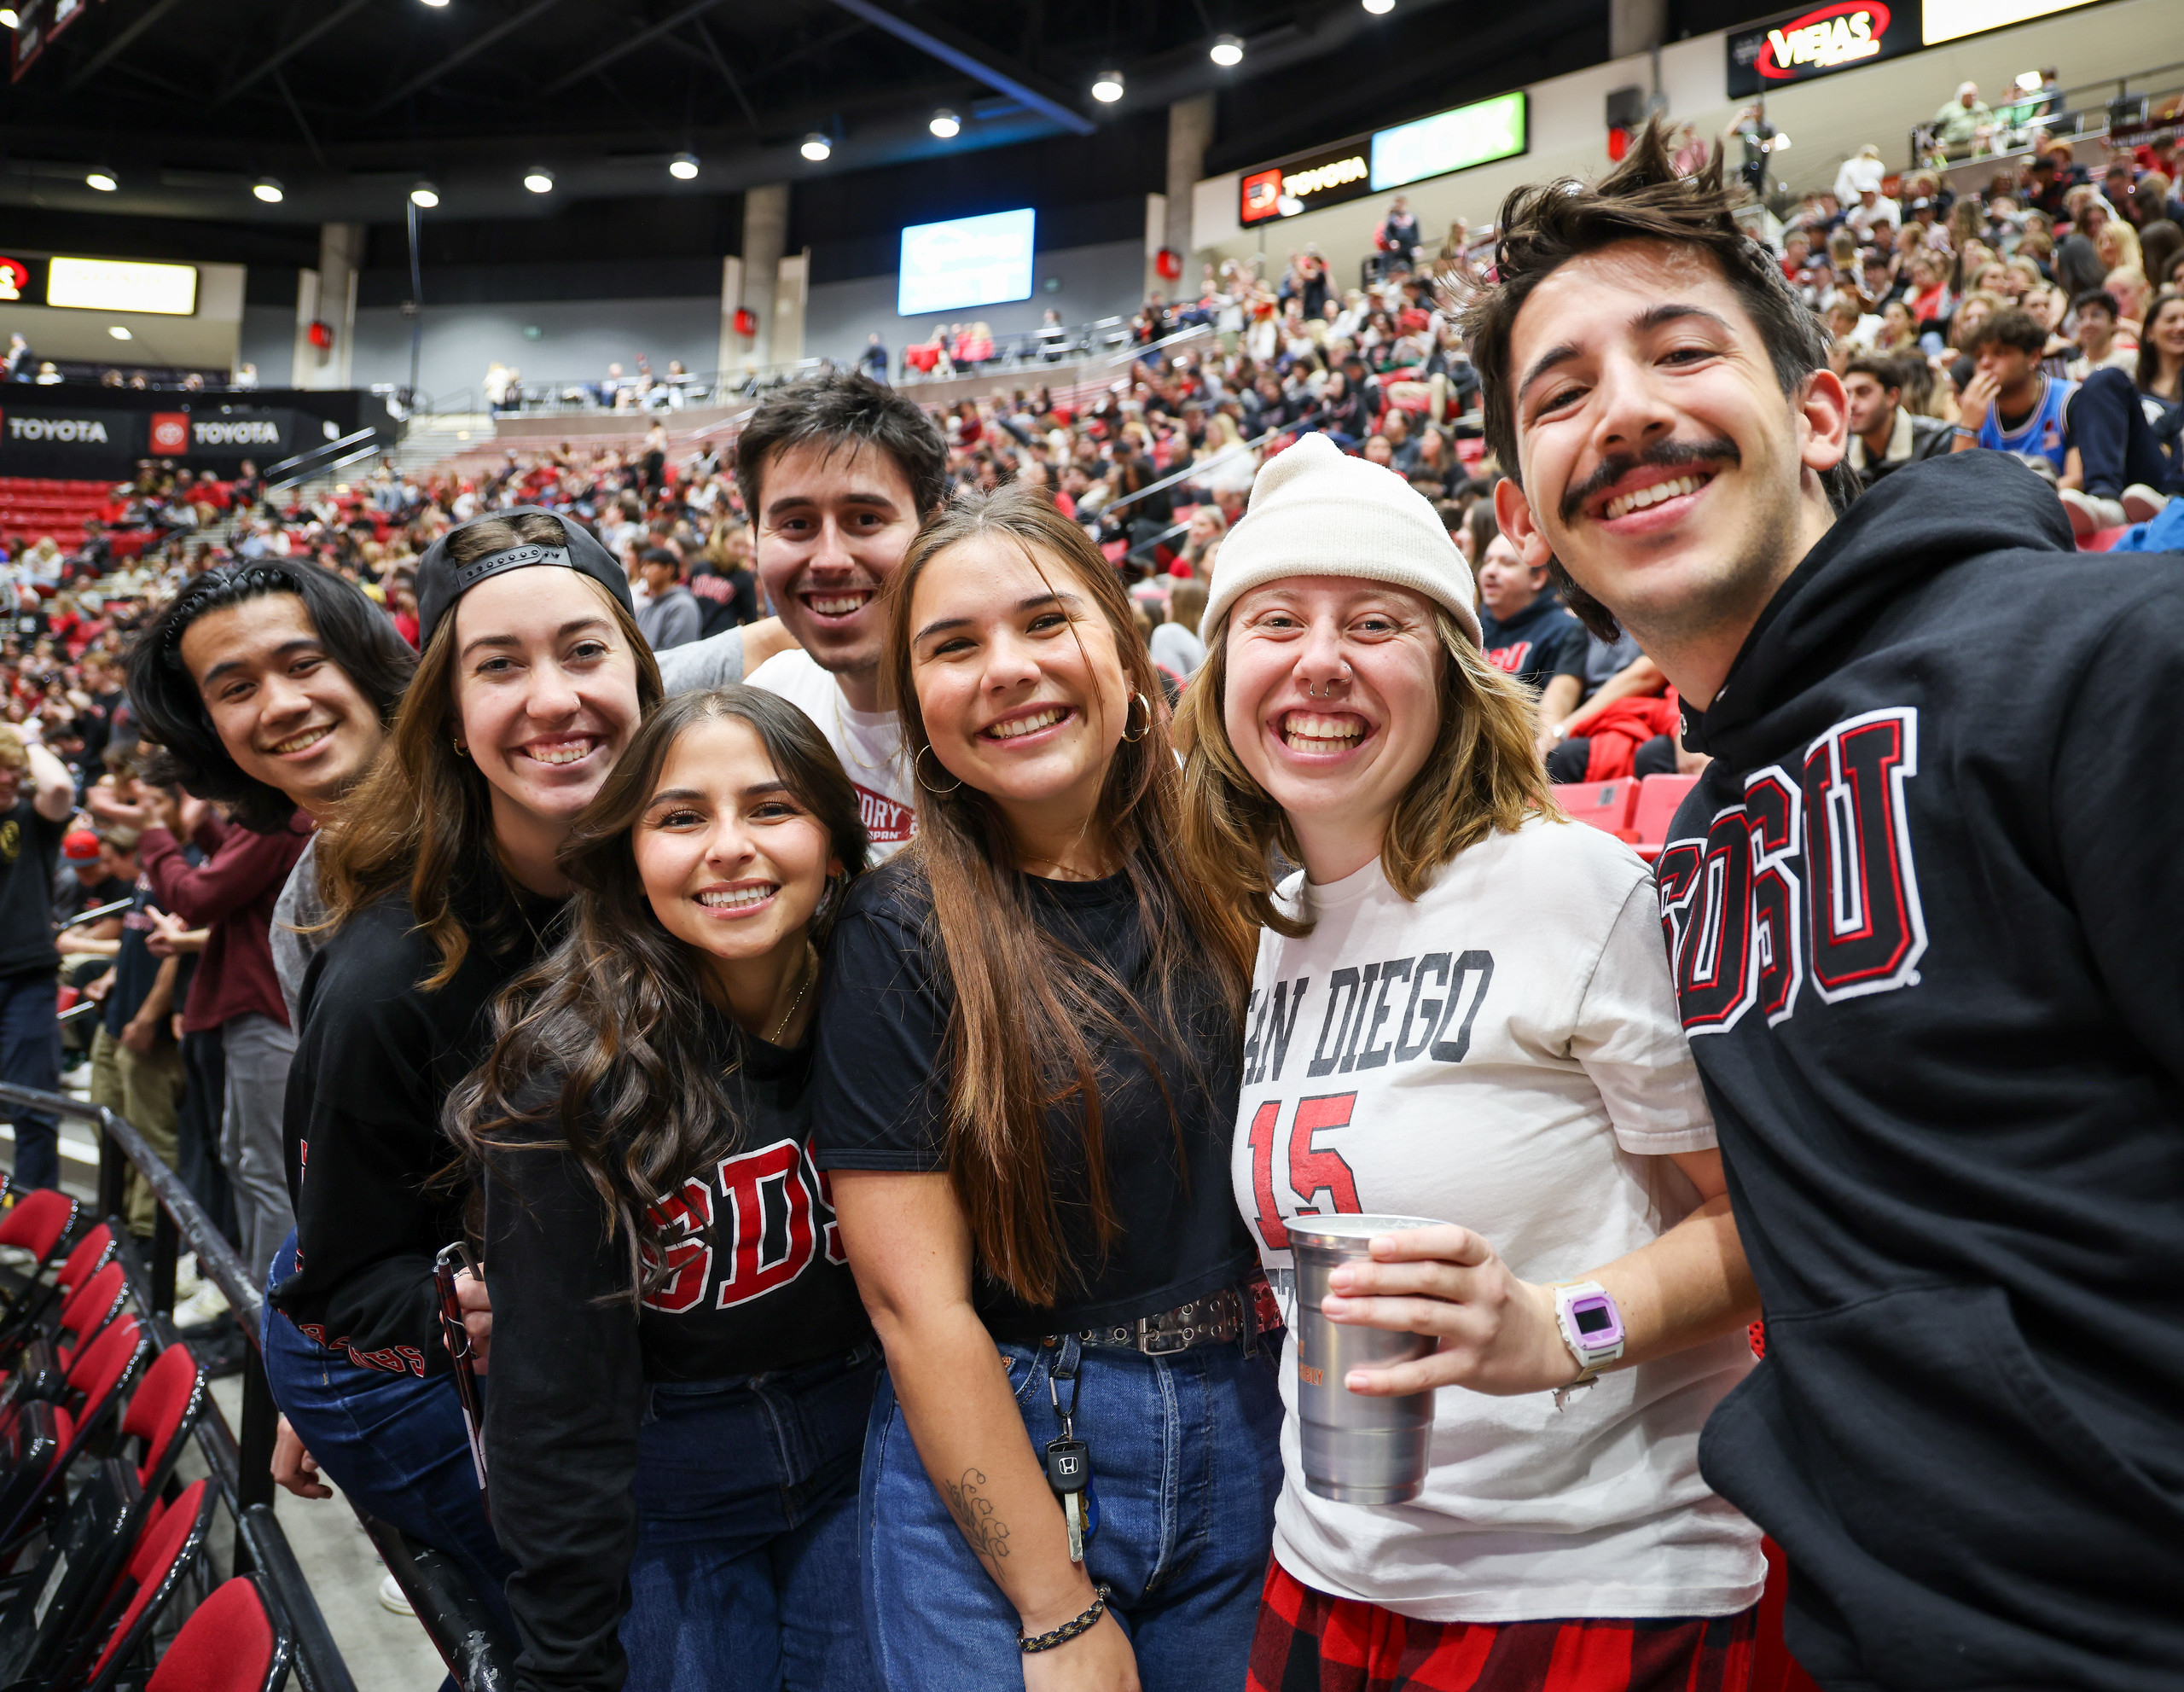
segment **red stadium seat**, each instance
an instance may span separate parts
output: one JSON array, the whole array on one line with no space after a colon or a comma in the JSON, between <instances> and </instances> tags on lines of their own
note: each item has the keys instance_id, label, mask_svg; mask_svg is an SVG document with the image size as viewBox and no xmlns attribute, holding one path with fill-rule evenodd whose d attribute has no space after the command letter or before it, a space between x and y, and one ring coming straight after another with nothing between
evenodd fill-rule
<instances>
[{"instance_id":1,"label":"red stadium seat","mask_svg":"<svg viewBox=\"0 0 2184 1692\"><path fill-rule=\"evenodd\" d=\"M1640 786L1635 780L1625 778L1608 782L1556 784L1554 790L1556 799L1571 818L1613 834L1627 829Z\"/></svg>"},{"instance_id":2,"label":"red stadium seat","mask_svg":"<svg viewBox=\"0 0 2184 1692\"><path fill-rule=\"evenodd\" d=\"M215 1500L205 1480L196 1481L147 1526L129 1561L120 1584L131 1592L129 1601L91 1670L87 1686L94 1689L112 1686L134 1652L148 1639L159 1616L203 1547Z\"/></svg>"},{"instance_id":3,"label":"red stadium seat","mask_svg":"<svg viewBox=\"0 0 2184 1692\"><path fill-rule=\"evenodd\" d=\"M1630 825L1623 833L1647 861L1653 862L1665 844L1676 810L1699 778L1695 776L1666 775L1647 776L1641 784Z\"/></svg>"},{"instance_id":4,"label":"red stadium seat","mask_svg":"<svg viewBox=\"0 0 2184 1692\"><path fill-rule=\"evenodd\" d=\"M145 1372L131 1400L121 1427L122 1439L140 1438L144 1445L138 1467L138 1479L148 1492L159 1490L185 1435L202 1412L209 1379L186 1345L170 1345Z\"/></svg>"},{"instance_id":5,"label":"red stadium seat","mask_svg":"<svg viewBox=\"0 0 2184 1692\"><path fill-rule=\"evenodd\" d=\"M38 1189L21 1195L0 1220L0 1246L14 1247L28 1252L36 1261L32 1273L44 1267L78 1218L80 1205L54 1189Z\"/></svg>"},{"instance_id":6,"label":"red stadium seat","mask_svg":"<svg viewBox=\"0 0 2184 1692\"><path fill-rule=\"evenodd\" d=\"M286 1631L276 1625L253 1579L240 1575L224 1584L192 1614L166 1653L146 1684L145 1692L273 1692L287 1677L293 1643Z\"/></svg>"}]
</instances>

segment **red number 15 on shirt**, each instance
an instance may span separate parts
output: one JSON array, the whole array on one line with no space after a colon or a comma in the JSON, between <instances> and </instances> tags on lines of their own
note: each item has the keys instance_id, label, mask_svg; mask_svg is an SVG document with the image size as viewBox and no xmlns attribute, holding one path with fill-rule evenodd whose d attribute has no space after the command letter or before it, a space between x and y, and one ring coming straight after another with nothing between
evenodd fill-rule
<instances>
[{"instance_id":1,"label":"red number 15 on shirt","mask_svg":"<svg viewBox=\"0 0 2184 1692\"><path fill-rule=\"evenodd\" d=\"M1356 1092L1300 1099L1297 1103L1288 1137L1287 1160L1289 1186L1302 1205L1292 1213L1320 1213L1315 1202L1318 1193L1327 1192L1334 1214L1362 1212L1352 1172L1337 1151L1317 1148L1314 1141L1318 1131L1350 1126ZM1282 1101L1269 1101L1258 1107L1249 1131L1248 1142L1252 1155L1252 1178L1260 1233L1269 1250L1287 1250L1290 1243L1272 1178Z\"/></svg>"}]
</instances>

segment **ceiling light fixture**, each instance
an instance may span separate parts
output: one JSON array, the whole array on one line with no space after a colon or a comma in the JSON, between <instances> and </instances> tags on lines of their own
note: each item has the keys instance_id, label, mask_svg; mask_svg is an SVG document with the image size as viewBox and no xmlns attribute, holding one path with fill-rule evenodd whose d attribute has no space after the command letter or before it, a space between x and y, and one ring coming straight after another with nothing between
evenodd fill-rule
<instances>
[{"instance_id":1,"label":"ceiling light fixture","mask_svg":"<svg viewBox=\"0 0 2184 1692\"><path fill-rule=\"evenodd\" d=\"M1109 69L1100 72L1092 83L1090 91L1095 98L1104 103L1113 103L1123 98L1124 91L1124 74L1118 70Z\"/></svg>"},{"instance_id":2,"label":"ceiling light fixture","mask_svg":"<svg viewBox=\"0 0 2184 1692\"><path fill-rule=\"evenodd\" d=\"M434 209L439 205L439 197L437 189L429 182L421 181L414 185L409 195L410 201L421 209Z\"/></svg>"},{"instance_id":3,"label":"ceiling light fixture","mask_svg":"<svg viewBox=\"0 0 2184 1692\"><path fill-rule=\"evenodd\" d=\"M831 142L825 135L813 131L804 138L800 146L801 155L807 160L815 163L826 161L831 154Z\"/></svg>"},{"instance_id":4,"label":"ceiling light fixture","mask_svg":"<svg viewBox=\"0 0 2184 1692\"><path fill-rule=\"evenodd\" d=\"M12 30L17 28L20 21L17 11L12 8L0 8L0 26Z\"/></svg>"},{"instance_id":5,"label":"ceiling light fixture","mask_svg":"<svg viewBox=\"0 0 2184 1692\"><path fill-rule=\"evenodd\" d=\"M694 180L699 174L699 160L694 153L685 152L676 155L668 165L669 174L679 181Z\"/></svg>"},{"instance_id":6,"label":"ceiling light fixture","mask_svg":"<svg viewBox=\"0 0 2184 1692\"><path fill-rule=\"evenodd\" d=\"M1374 15L1384 15L1393 10L1394 0L1362 0L1363 8L1368 12Z\"/></svg>"},{"instance_id":7,"label":"ceiling light fixture","mask_svg":"<svg viewBox=\"0 0 2184 1692\"><path fill-rule=\"evenodd\" d=\"M282 183L276 178L266 177L258 180L252 189L253 195L260 201L270 204L281 204L285 197Z\"/></svg>"},{"instance_id":8,"label":"ceiling light fixture","mask_svg":"<svg viewBox=\"0 0 2184 1692\"><path fill-rule=\"evenodd\" d=\"M87 174L85 180L87 185L97 191L107 193L116 191L119 186L118 179L111 172L103 168L95 168Z\"/></svg>"},{"instance_id":9,"label":"ceiling light fixture","mask_svg":"<svg viewBox=\"0 0 2184 1692\"><path fill-rule=\"evenodd\" d=\"M1244 55L1244 44L1240 38L1233 34L1223 34L1216 38L1210 49L1210 56L1213 63L1223 67L1233 67L1240 62Z\"/></svg>"},{"instance_id":10,"label":"ceiling light fixture","mask_svg":"<svg viewBox=\"0 0 2184 1692\"><path fill-rule=\"evenodd\" d=\"M108 332L110 336L118 340L125 341L134 339L131 331L125 326L118 324L110 326Z\"/></svg>"},{"instance_id":11,"label":"ceiling light fixture","mask_svg":"<svg viewBox=\"0 0 2184 1692\"><path fill-rule=\"evenodd\" d=\"M555 178L551 171L543 166L528 170L521 179L526 189L535 194L543 195L551 192L555 186Z\"/></svg>"},{"instance_id":12,"label":"ceiling light fixture","mask_svg":"<svg viewBox=\"0 0 2184 1692\"><path fill-rule=\"evenodd\" d=\"M422 0L423 3L428 7L437 9L445 8L449 3L449 0Z\"/></svg>"},{"instance_id":13,"label":"ceiling light fixture","mask_svg":"<svg viewBox=\"0 0 2184 1692\"><path fill-rule=\"evenodd\" d=\"M949 108L942 108L935 112L929 123L930 132L938 138L945 140L956 137L961 132L961 124L959 115Z\"/></svg>"}]
</instances>

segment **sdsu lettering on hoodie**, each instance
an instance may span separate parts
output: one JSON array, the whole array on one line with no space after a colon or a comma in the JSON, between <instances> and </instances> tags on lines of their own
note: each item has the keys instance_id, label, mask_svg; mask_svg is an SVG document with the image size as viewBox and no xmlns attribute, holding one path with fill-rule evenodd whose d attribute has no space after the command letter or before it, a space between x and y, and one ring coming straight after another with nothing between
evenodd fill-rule
<instances>
[{"instance_id":1,"label":"sdsu lettering on hoodie","mask_svg":"<svg viewBox=\"0 0 2184 1692\"><path fill-rule=\"evenodd\" d=\"M1851 507L1779 591L1688 740L1715 759L1680 811L1657 875L1683 1020L1715 1113L1740 1229L1765 1303L1767 1359L1715 1412L1700 1447L1705 1478L1776 1537L1793 1567L1786 1628L1791 1649L1829 1688L2173 1689L2184 1682L2184 977L2175 794L2184 791L2184 558L2078 554L2053 492L2017 464L1982 451L1904 468Z\"/></svg>"}]
</instances>

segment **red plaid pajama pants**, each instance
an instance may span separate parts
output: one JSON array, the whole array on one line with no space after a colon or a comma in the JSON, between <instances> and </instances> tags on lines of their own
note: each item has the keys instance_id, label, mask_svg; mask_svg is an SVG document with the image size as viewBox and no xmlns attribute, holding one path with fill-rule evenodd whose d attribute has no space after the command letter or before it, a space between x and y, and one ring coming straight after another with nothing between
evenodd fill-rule
<instances>
[{"instance_id":1,"label":"red plaid pajama pants","mask_svg":"<svg viewBox=\"0 0 2184 1692\"><path fill-rule=\"evenodd\" d=\"M1246 1679L1246 1692L1745 1692L1752 1666L1757 1608L1722 1618L1560 1619L1497 1624L1436 1623L1409 1619L1373 1604L1333 1597L1309 1589L1270 1559Z\"/></svg>"}]
</instances>

